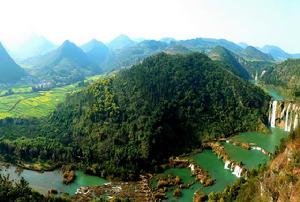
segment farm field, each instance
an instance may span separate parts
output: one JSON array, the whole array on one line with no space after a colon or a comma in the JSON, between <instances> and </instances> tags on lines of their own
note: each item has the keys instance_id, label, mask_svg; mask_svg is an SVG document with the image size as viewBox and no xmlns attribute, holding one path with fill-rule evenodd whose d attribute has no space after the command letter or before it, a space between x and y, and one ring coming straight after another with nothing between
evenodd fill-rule
<instances>
[{"instance_id":1,"label":"farm field","mask_svg":"<svg viewBox=\"0 0 300 202\"><path fill-rule=\"evenodd\" d=\"M79 87L78 82L77 83L71 84L63 87L59 87L51 89L47 91L31 92L29 87L21 87L13 88L14 94L0 97L0 120L8 117L14 118L35 117L42 117L47 115L53 111L57 105L64 100L67 94L78 90L83 87ZM96 76L90 77L84 80L90 82L94 82L102 76L98 75Z\"/></svg>"}]
</instances>

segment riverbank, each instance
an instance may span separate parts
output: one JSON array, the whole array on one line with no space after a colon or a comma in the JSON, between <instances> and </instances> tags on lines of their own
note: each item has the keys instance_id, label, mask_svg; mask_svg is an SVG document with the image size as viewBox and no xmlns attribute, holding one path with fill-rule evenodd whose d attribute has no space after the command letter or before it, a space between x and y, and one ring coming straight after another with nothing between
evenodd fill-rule
<instances>
[{"instance_id":1,"label":"riverbank","mask_svg":"<svg viewBox=\"0 0 300 202\"><path fill-rule=\"evenodd\" d=\"M74 171L76 176L73 182L67 185L63 183L63 171L60 169L56 169L52 171L47 171L41 172L25 169L19 171L19 167L9 164L4 163L1 167L0 173L4 175L9 175L10 180L20 180L22 176L29 184L31 188L47 196L49 190L57 190L59 195L67 194L68 195L74 195L77 189L84 186L94 186L101 185L110 181L96 176L92 176L84 173L83 171L79 170Z\"/></svg>"},{"instance_id":2,"label":"riverbank","mask_svg":"<svg viewBox=\"0 0 300 202\"><path fill-rule=\"evenodd\" d=\"M130 201L140 201L147 202L156 201L154 196L156 196L149 186L149 180L153 177L150 175L142 175L138 181L132 182L134 181L128 182L114 182L106 183L101 186L93 186L81 187L77 190L75 196L71 199L78 202L87 202L92 200L96 198L105 200L122 199L127 199Z\"/></svg>"}]
</instances>

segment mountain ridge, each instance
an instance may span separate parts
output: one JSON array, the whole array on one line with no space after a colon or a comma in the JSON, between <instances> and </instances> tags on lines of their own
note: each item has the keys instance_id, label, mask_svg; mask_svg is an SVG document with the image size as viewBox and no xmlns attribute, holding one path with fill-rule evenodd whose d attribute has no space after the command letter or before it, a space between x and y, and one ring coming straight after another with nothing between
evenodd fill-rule
<instances>
[{"instance_id":1,"label":"mountain ridge","mask_svg":"<svg viewBox=\"0 0 300 202\"><path fill-rule=\"evenodd\" d=\"M72 42L66 40L56 49L51 52L44 55L40 57L38 61L33 66L30 70L32 74L45 80L52 80L59 83L68 83L76 81L81 80L86 76L92 75L94 74L101 73L101 70L99 66L87 56L85 52Z\"/></svg>"},{"instance_id":2,"label":"mountain ridge","mask_svg":"<svg viewBox=\"0 0 300 202\"><path fill-rule=\"evenodd\" d=\"M8 84L11 83L15 83L19 81L20 81L21 78L26 75L26 74L25 70L20 67L11 57L3 46L1 42L0 43L0 83Z\"/></svg>"}]
</instances>

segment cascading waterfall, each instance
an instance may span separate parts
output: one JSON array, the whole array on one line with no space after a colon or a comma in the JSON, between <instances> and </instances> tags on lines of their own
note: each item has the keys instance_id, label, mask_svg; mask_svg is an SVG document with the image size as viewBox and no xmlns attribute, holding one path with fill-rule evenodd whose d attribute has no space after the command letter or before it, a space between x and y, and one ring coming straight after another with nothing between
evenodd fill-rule
<instances>
[{"instance_id":1,"label":"cascading waterfall","mask_svg":"<svg viewBox=\"0 0 300 202\"><path fill-rule=\"evenodd\" d=\"M292 110L290 112L289 119L290 119L288 127L288 132L290 132L292 127L293 120L294 116L293 117L294 114L293 113L295 109L295 104L292 105Z\"/></svg>"},{"instance_id":2,"label":"cascading waterfall","mask_svg":"<svg viewBox=\"0 0 300 202\"><path fill-rule=\"evenodd\" d=\"M292 122L291 120L290 123L288 127L288 132L292 131L291 130Z\"/></svg>"},{"instance_id":3,"label":"cascading waterfall","mask_svg":"<svg viewBox=\"0 0 300 202\"><path fill-rule=\"evenodd\" d=\"M230 162L231 161L225 161L224 169L231 169L229 168Z\"/></svg>"},{"instance_id":4,"label":"cascading waterfall","mask_svg":"<svg viewBox=\"0 0 300 202\"><path fill-rule=\"evenodd\" d=\"M293 129L295 130L297 128L298 124L298 113L296 113L294 121Z\"/></svg>"},{"instance_id":5,"label":"cascading waterfall","mask_svg":"<svg viewBox=\"0 0 300 202\"><path fill-rule=\"evenodd\" d=\"M271 127L275 127L276 115L277 102L279 101L275 100L274 100L272 104L272 108L271 121Z\"/></svg>"},{"instance_id":6,"label":"cascading waterfall","mask_svg":"<svg viewBox=\"0 0 300 202\"><path fill-rule=\"evenodd\" d=\"M260 77L264 77L263 76L266 72L266 70L263 70Z\"/></svg>"},{"instance_id":7,"label":"cascading waterfall","mask_svg":"<svg viewBox=\"0 0 300 202\"><path fill-rule=\"evenodd\" d=\"M255 81L256 83L258 79L258 74L256 70Z\"/></svg>"},{"instance_id":8,"label":"cascading waterfall","mask_svg":"<svg viewBox=\"0 0 300 202\"><path fill-rule=\"evenodd\" d=\"M268 119L270 124L271 122L272 109L272 101L271 103L270 101L269 108L270 109L271 109L270 111L269 109L269 115Z\"/></svg>"},{"instance_id":9,"label":"cascading waterfall","mask_svg":"<svg viewBox=\"0 0 300 202\"><path fill-rule=\"evenodd\" d=\"M281 113L280 117L281 119L284 118L285 110L286 112L286 107L284 105L284 108Z\"/></svg>"},{"instance_id":10,"label":"cascading waterfall","mask_svg":"<svg viewBox=\"0 0 300 202\"><path fill-rule=\"evenodd\" d=\"M191 167L191 172L194 172L195 169L195 165L194 164L190 164L189 167L190 169Z\"/></svg>"},{"instance_id":11,"label":"cascading waterfall","mask_svg":"<svg viewBox=\"0 0 300 202\"><path fill-rule=\"evenodd\" d=\"M289 103L286 114L285 123L285 131L290 131L288 130L289 128L288 121L289 117L289 113L291 105L291 103Z\"/></svg>"},{"instance_id":12,"label":"cascading waterfall","mask_svg":"<svg viewBox=\"0 0 300 202\"><path fill-rule=\"evenodd\" d=\"M241 177L242 169L239 165L236 165L234 168L233 174L237 177L240 178Z\"/></svg>"}]
</instances>

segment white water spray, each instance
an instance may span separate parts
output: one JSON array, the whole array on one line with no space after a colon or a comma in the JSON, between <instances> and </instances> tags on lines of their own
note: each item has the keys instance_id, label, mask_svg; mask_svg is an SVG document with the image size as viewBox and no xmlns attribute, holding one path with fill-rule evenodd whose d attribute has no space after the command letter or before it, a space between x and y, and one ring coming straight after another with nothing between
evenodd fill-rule
<instances>
[{"instance_id":1,"label":"white water spray","mask_svg":"<svg viewBox=\"0 0 300 202\"><path fill-rule=\"evenodd\" d=\"M272 108L271 121L271 127L275 127L276 115L277 102L279 101L275 100L274 100L272 104Z\"/></svg>"},{"instance_id":2,"label":"white water spray","mask_svg":"<svg viewBox=\"0 0 300 202\"><path fill-rule=\"evenodd\" d=\"M296 113L294 121L293 129L295 130L297 128L298 124L298 113Z\"/></svg>"},{"instance_id":3,"label":"white water spray","mask_svg":"<svg viewBox=\"0 0 300 202\"><path fill-rule=\"evenodd\" d=\"M194 164L190 164L189 167L191 168L191 172L194 172L195 168L195 165Z\"/></svg>"},{"instance_id":4,"label":"white water spray","mask_svg":"<svg viewBox=\"0 0 300 202\"><path fill-rule=\"evenodd\" d=\"M285 105L284 108L281 113L280 118L282 119L284 116L286 109Z\"/></svg>"},{"instance_id":5,"label":"white water spray","mask_svg":"<svg viewBox=\"0 0 300 202\"><path fill-rule=\"evenodd\" d=\"M242 169L239 165L236 165L234 168L233 174L237 177L240 178L241 177Z\"/></svg>"},{"instance_id":6,"label":"white water spray","mask_svg":"<svg viewBox=\"0 0 300 202\"><path fill-rule=\"evenodd\" d=\"M286 114L285 125L285 131L290 131L288 129L288 125L289 113L291 105L291 103L289 103Z\"/></svg>"},{"instance_id":7,"label":"white water spray","mask_svg":"<svg viewBox=\"0 0 300 202\"><path fill-rule=\"evenodd\" d=\"M255 81L257 84L258 76L257 71L256 70Z\"/></svg>"},{"instance_id":8,"label":"white water spray","mask_svg":"<svg viewBox=\"0 0 300 202\"><path fill-rule=\"evenodd\" d=\"M231 169L229 168L230 162L231 161L225 161L224 169Z\"/></svg>"}]
</instances>

